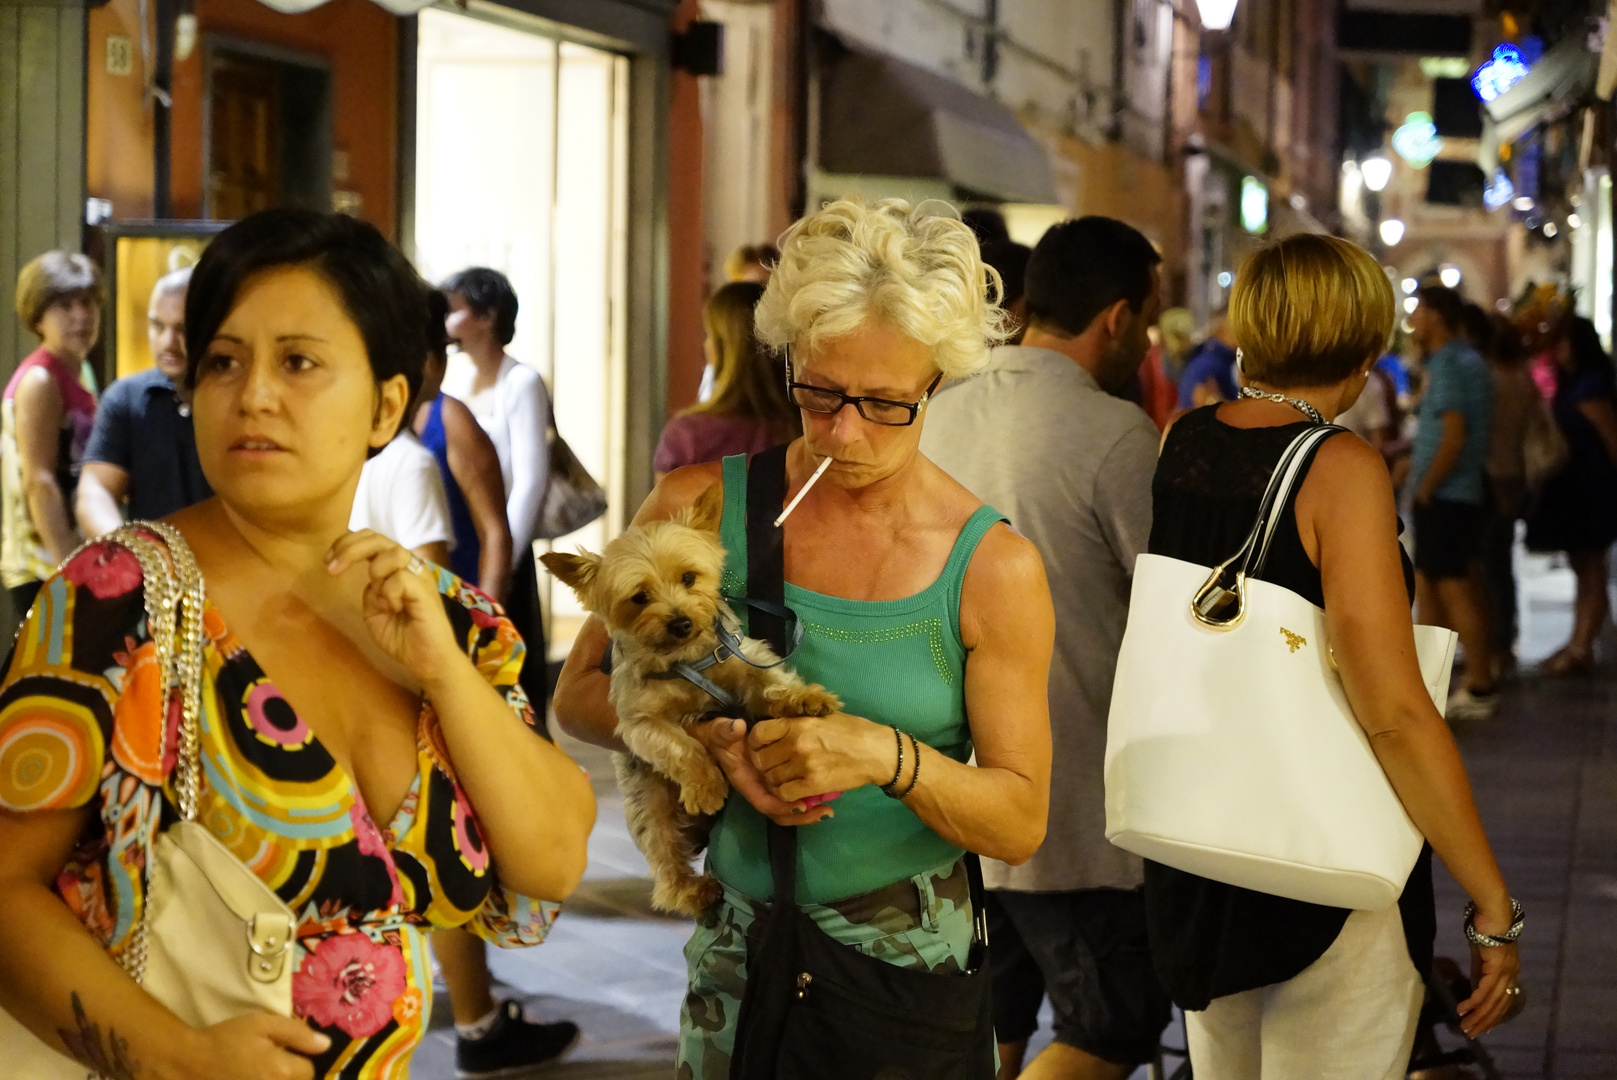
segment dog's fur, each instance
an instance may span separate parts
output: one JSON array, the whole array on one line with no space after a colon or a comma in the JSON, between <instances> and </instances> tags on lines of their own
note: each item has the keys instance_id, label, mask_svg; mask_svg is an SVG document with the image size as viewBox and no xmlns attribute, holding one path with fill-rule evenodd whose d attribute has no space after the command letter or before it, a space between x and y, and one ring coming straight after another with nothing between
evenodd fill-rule
<instances>
[{"instance_id":1,"label":"dog's fur","mask_svg":"<svg viewBox=\"0 0 1617 1080\"><path fill-rule=\"evenodd\" d=\"M577 594L585 609L606 621L612 638L613 662L609 696L619 718L617 732L631 753L613 755L630 833L654 874L653 906L694 916L719 898L718 883L693 869L692 861L705 845L712 818L724 804L730 788L721 770L689 728L720 713L718 704L707 692L682 677L656 678L677 662L695 662L713 653L718 644L715 617L734 631L739 624L719 592L725 554L717 533L722 510L722 486L714 485L675 519L632 528L609 544L601 555L548 553L540 557L547 568ZM760 668L729 656L702 673L739 700L738 710L751 717L823 716L840 710L840 701L823 687L806 683L784 666ZM766 643L746 637L741 650L755 664L772 665L779 659Z\"/></svg>"}]
</instances>

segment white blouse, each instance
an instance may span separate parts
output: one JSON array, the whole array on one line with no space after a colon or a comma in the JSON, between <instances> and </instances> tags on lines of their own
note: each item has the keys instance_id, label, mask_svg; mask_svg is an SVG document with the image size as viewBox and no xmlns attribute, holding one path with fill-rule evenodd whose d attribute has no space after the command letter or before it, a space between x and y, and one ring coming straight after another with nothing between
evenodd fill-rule
<instances>
[{"instance_id":1,"label":"white blouse","mask_svg":"<svg viewBox=\"0 0 1617 1080\"><path fill-rule=\"evenodd\" d=\"M473 360L458 351L449 357L442 391L464 402L492 441L498 455L507 494L507 516L513 540L513 567L526 553L530 559L548 479L548 451L547 434L551 421L551 399L542 377L536 371L505 354L493 385L473 393L477 372Z\"/></svg>"}]
</instances>

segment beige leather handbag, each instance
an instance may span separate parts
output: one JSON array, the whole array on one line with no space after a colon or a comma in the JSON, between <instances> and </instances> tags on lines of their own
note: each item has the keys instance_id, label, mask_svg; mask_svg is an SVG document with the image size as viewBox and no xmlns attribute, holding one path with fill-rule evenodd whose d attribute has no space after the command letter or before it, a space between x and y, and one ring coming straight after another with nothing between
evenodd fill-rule
<instances>
[{"instance_id":1,"label":"beige leather handbag","mask_svg":"<svg viewBox=\"0 0 1617 1080\"><path fill-rule=\"evenodd\" d=\"M143 571L147 617L160 669L167 673L170 701L179 694L182 722L173 786L180 820L156 837L149 866L144 913L119 961L130 975L186 1024L204 1027L253 1011L291 1015L293 913L279 897L196 820L201 767L200 697L202 678L202 581L192 553L180 533L161 523L136 522L106 537L133 552ZM4 1011L0 1011L0 1061L7 1080L85 1080L96 1073L45 1044Z\"/></svg>"}]
</instances>

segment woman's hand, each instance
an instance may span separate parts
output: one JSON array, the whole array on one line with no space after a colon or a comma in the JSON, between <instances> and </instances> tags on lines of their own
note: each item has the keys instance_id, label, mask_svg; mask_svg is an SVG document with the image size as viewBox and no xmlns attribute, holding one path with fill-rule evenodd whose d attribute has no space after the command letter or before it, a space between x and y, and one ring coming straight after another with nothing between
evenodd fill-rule
<instances>
[{"instance_id":1,"label":"woman's hand","mask_svg":"<svg viewBox=\"0 0 1617 1080\"><path fill-rule=\"evenodd\" d=\"M756 724L746 739L750 758L770 790L784 800L795 800L877 784L886 784L892 779L900 750L892 728L844 712L827 716L766 719Z\"/></svg>"},{"instance_id":2,"label":"woman's hand","mask_svg":"<svg viewBox=\"0 0 1617 1080\"><path fill-rule=\"evenodd\" d=\"M264 1013L251 1013L199 1030L175 1077L199 1080L313 1080L315 1073L310 1057L323 1053L332 1045L329 1037L312 1029L302 1020Z\"/></svg>"},{"instance_id":3,"label":"woman's hand","mask_svg":"<svg viewBox=\"0 0 1617 1080\"><path fill-rule=\"evenodd\" d=\"M696 725L691 729L693 734L708 750L725 774L733 789L748 801L756 810L783 826L795 826L811 824L833 816L831 805L809 807L803 802L787 802L772 792L755 765L747 748L747 729L743 720L720 718Z\"/></svg>"},{"instance_id":4,"label":"woman's hand","mask_svg":"<svg viewBox=\"0 0 1617 1080\"><path fill-rule=\"evenodd\" d=\"M1473 994L1457 1007L1466 1034L1473 1038L1490 1030L1509 1017L1519 1000L1519 994L1509 993L1510 989L1516 986L1521 963L1517 946L1513 944L1493 947L1471 946ZM1507 932L1513 920L1513 912L1507 902L1503 915L1480 909L1473 918L1473 924L1482 934L1497 935Z\"/></svg>"},{"instance_id":5,"label":"woman's hand","mask_svg":"<svg viewBox=\"0 0 1617 1080\"><path fill-rule=\"evenodd\" d=\"M427 572L412 572L409 567L415 555L393 541L369 530L347 533L333 544L327 560L328 570L336 577L356 565L368 564L369 581L363 593L362 608L363 621L376 644L387 656L411 672L425 689L439 683L449 663L466 660L456 641L435 582Z\"/></svg>"},{"instance_id":6,"label":"woman's hand","mask_svg":"<svg viewBox=\"0 0 1617 1080\"><path fill-rule=\"evenodd\" d=\"M1508 1018L1518 999L1518 995L1509 993L1510 988L1516 987L1520 964L1517 946L1512 945L1484 948L1471 945L1473 994L1457 1007L1466 1034L1473 1038L1490 1030Z\"/></svg>"}]
</instances>

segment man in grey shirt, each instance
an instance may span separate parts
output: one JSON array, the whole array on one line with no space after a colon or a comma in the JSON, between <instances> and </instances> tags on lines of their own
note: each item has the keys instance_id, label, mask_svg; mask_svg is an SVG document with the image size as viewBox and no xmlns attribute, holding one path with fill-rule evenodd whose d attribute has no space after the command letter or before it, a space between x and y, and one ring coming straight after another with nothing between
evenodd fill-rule
<instances>
[{"instance_id":1,"label":"man in grey shirt","mask_svg":"<svg viewBox=\"0 0 1617 1080\"><path fill-rule=\"evenodd\" d=\"M1033 253L1025 275L1028 325L1021 345L998 348L989 371L939 392L930 405L921 450L982 500L1008 515L1014 528L1036 545L1045 563L1058 622L1049 688L1053 760L1048 832L1040 850L1020 867L984 860L993 955L995 1020L1004 1077L1123 1078L1152 1056L1169 1015L1169 999L1154 975L1146 938L1141 861L1105 841L1102 767L1113 676L1126 621L1132 569L1149 538L1158 431L1138 406L1116 397L1140 368L1160 305L1158 256L1144 236L1120 221L1090 216L1049 229ZM1046 992L1054 1008L1054 1043L1021 1072L1021 1062Z\"/></svg>"}]
</instances>

